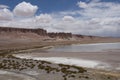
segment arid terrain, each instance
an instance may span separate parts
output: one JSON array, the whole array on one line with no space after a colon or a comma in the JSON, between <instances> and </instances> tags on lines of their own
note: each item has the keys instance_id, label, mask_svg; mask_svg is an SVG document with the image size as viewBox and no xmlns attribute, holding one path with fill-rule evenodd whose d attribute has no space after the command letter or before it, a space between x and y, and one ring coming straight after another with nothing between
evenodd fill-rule
<instances>
[{"instance_id":1,"label":"arid terrain","mask_svg":"<svg viewBox=\"0 0 120 80\"><path fill-rule=\"evenodd\" d=\"M22 53L23 54L27 52L27 54L33 50L39 49L41 50L55 46L64 45L76 44L80 44L99 43L120 42L120 38L103 37L91 36L80 35L69 33L49 33L45 30L41 29L31 29L13 28L8 28L0 27L0 79L5 80L48 80L120 80L120 72L109 71L103 70L95 69L80 67L72 65L57 64L47 61L28 59L24 59L17 57L16 57L12 54L18 54ZM96 58L100 58L99 56L95 57L94 53L93 52L90 59L92 59L92 56ZM43 53L39 51L41 54L41 56L48 56ZM61 53L60 57L61 56L68 56ZM83 55L82 57L87 58L88 56ZM51 54L55 56L55 53L51 53ZM73 54L71 53L70 53L71 55Z\"/></svg>"}]
</instances>

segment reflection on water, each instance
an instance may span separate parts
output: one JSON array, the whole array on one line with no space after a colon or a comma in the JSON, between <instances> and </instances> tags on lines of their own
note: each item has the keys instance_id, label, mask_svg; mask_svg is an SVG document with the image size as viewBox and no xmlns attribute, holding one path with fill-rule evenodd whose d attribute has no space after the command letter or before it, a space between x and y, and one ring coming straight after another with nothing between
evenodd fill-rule
<instances>
[{"instance_id":1,"label":"reflection on water","mask_svg":"<svg viewBox=\"0 0 120 80\"><path fill-rule=\"evenodd\" d=\"M48 51L57 51L70 52L99 52L103 51L101 52L106 51L112 49L120 49L120 43L97 43L93 44L79 44L75 45L61 46L52 48L47 50Z\"/></svg>"}]
</instances>

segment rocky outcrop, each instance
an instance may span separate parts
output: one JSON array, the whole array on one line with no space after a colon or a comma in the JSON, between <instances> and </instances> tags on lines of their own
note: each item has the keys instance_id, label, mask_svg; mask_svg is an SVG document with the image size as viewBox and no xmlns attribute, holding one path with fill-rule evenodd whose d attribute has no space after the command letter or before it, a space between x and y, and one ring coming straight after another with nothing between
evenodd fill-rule
<instances>
[{"instance_id":1,"label":"rocky outcrop","mask_svg":"<svg viewBox=\"0 0 120 80\"><path fill-rule=\"evenodd\" d=\"M38 28L36 29L32 29L22 28L18 28L4 27L0 27L0 35L2 35L2 37L0 36L2 39L6 33L6 36L10 36L11 35L15 37L15 38L19 37L19 38L23 37L32 38L36 39L34 38L41 38L41 39L44 38L46 37L52 39L50 38L59 39L69 39L74 38L78 40L78 39L82 39L87 37L88 38L92 39L95 37L93 36L89 36L77 34L68 33L62 32L55 32L57 33L54 32L48 33L46 30ZM42 38L40 37L42 36Z\"/></svg>"},{"instance_id":2,"label":"rocky outcrop","mask_svg":"<svg viewBox=\"0 0 120 80\"><path fill-rule=\"evenodd\" d=\"M39 29L32 29L20 28L16 28L4 27L0 27L0 33L5 32L5 33L10 32L14 32L14 33L18 32L19 34L19 32L26 33L34 33L41 36L47 36L51 38L61 38L62 39L67 38L71 38L72 37L72 33L63 33L65 32L57 33L47 33L47 31L43 29L37 28Z\"/></svg>"},{"instance_id":3,"label":"rocky outcrop","mask_svg":"<svg viewBox=\"0 0 120 80\"><path fill-rule=\"evenodd\" d=\"M4 27L0 27L0 33L4 32L8 33L6 32L16 32L29 33L35 33L42 36L47 36L47 31L43 29L31 29L19 28L14 28Z\"/></svg>"},{"instance_id":4,"label":"rocky outcrop","mask_svg":"<svg viewBox=\"0 0 120 80\"><path fill-rule=\"evenodd\" d=\"M48 33L48 36L52 38L56 38L67 39L72 38L72 33L66 33L62 32L60 33Z\"/></svg>"},{"instance_id":5,"label":"rocky outcrop","mask_svg":"<svg viewBox=\"0 0 120 80\"><path fill-rule=\"evenodd\" d=\"M83 35L75 34L74 35L75 37L80 38L84 38L84 36Z\"/></svg>"}]
</instances>

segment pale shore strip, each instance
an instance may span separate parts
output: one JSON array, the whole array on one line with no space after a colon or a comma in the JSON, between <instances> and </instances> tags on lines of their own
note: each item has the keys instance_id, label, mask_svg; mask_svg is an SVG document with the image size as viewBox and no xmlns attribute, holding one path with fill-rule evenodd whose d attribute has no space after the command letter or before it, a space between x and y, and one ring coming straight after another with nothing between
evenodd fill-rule
<instances>
[{"instance_id":1,"label":"pale shore strip","mask_svg":"<svg viewBox=\"0 0 120 80\"><path fill-rule=\"evenodd\" d=\"M22 73L23 74L19 73L18 73L10 71L0 70L0 80L38 80L32 77L33 76L28 76L26 73L26 75Z\"/></svg>"},{"instance_id":2,"label":"pale shore strip","mask_svg":"<svg viewBox=\"0 0 120 80\"><path fill-rule=\"evenodd\" d=\"M75 58L69 57L35 57L28 55L20 54L18 54L13 56L23 59L27 59L40 60L46 61L58 64L72 65L78 66L81 67L91 68L96 69L107 69L105 70L109 69L110 65L109 67L109 64L103 62L92 60L88 60Z\"/></svg>"},{"instance_id":3,"label":"pale shore strip","mask_svg":"<svg viewBox=\"0 0 120 80\"><path fill-rule=\"evenodd\" d=\"M120 56L119 52L114 51L112 52L113 51L108 52L110 51L106 52L73 52L75 53L71 52L46 52L48 51L39 52L39 50L37 50L35 51L26 53L12 54L17 57L24 58L39 60L43 60L55 63L59 63L71 65L81 66L83 67L94 68L103 69L116 71L120 72L120 68L119 57Z\"/></svg>"},{"instance_id":4,"label":"pale shore strip","mask_svg":"<svg viewBox=\"0 0 120 80\"><path fill-rule=\"evenodd\" d=\"M101 63L101 62L94 61L86 60L78 59L66 57L34 57L27 55L29 56L25 55L14 55L14 56L19 58L28 59L39 60L48 61L53 63L62 64L73 65L85 67L93 68Z\"/></svg>"}]
</instances>

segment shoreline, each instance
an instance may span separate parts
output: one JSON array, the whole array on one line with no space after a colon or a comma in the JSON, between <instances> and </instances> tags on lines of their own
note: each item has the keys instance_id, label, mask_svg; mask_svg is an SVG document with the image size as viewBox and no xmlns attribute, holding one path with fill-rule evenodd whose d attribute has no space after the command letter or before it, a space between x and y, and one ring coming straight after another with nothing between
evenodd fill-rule
<instances>
[{"instance_id":1,"label":"shoreline","mask_svg":"<svg viewBox=\"0 0 120 80\"><path fill-rule=\"evenodd\" d=\"M12 55L18 58L24 59L28 59L39 60L46 61L57 64L71 65L72 65L80 67L89 68L95 69L101 69L103 68L100 68L100 66L97 65L100 65L103 63L99 61L87 60L83 59L79 59L70 57L35 57L23 55ZM97 66L99 67L97 68L97 67ZM104 67L103 69L104 70ZM105 70L106 70L106 69L105 68Z\"/></svg>"},{"instance_id":2,"label":"shoreline","mask_svg":"<svg viewBox=\"0 0 120 80\"><path fill-rule=\"evenodd\" d=\"M46 43L45 42L43 44L33 45L33 46L29 46L29 47L28 46L24 46L24 47L17 47L15 48L11 46L11 48L5 48L5 49L4 48L3 49L0 49L0 55L2 55L2 54L9 54L10 53L11 54L12 53L26 52L26 51L36 50L36 49L40 49L40 50L48 49L53 47L57 47L57 46L64 46L64 45L76 45L76 44L81 44L82 45L82 44L98 44L99 43L101 44L101 43L119 43L120 41L117 42L111 42L111 41L110 42L97 42L95 41L95 42L91 42L91 41L86 43L84 42L81 42L81 41L70 41L66 43L66 41L64 41L62 42L60 41L60 42L46 42ZM44 44L45 43L45 44Z\"/></svg>"},{"instance_id":3,"label":"shoreline","mask_svg":"<svg viewBox=\"0 0 120 80\"><path fill-rule=\"evenodd\" d=\"M120 42L120 38L102 38L98 39L100 38L96 39L97 38L93 39L90 39L86 40L88 39L83 40L85 39L73 40L68 40L54 41L36 41L38 40L34 41L24 42L25 41L20 42L19 40L19 42L15 40L11 41L12 40L6 40L5 42L1 41L1 38L0 41L0 50L6 50L10 49L8 50L17 49L22 50L23 49L27 50L28 49L33 49L45 47L52 46L68 45L75 44L84 44L99 43L113 43Z\"/></svg>"},{"instance_id":4,"label":"shoreline","mask_svg":"<svg viewBox=\"0 0 120 80\"><path fill-rule=\"evenodd\" d=\"M48 62L46 61L41 60L25 59L18 58L11 55L7 55L9 56L4 56L3 60L2 58L1 58L3 61L4 66L1 67L0 66L1 70L8 70L18 72L22 74L27 74L33 76L39 80L81 80L79 79L88 80L90 79L97 80L95 79L100 80L119 80L120 78L120 74L118 72L104 71L106 70L94 69L88 68L75 66L73 65L57 64ZM11 62L11 66L14 66L10 68L9 65L7 68L8 63L4 62L7 61L5 60L9 61L10 64ZM16 63L17 61L17 65L18 64L22 66L17 66ZM27 65L32 65L30 66ZM32 73L29 72L31 71ZM1 62L0 65L1 66ZM47 77L48 76L50 77Z\"/></svg>"},{"instance_id":5,"label":"shoreline","mask_svg":"<svg viewBox=\"0 0 120 80\"><path fill-rule=\"evenodd\" d=\"M49 80L47 79L54 80L82 80L80 79L87 80L92 80L90 79L97 80L95 79L100 80L119 80L120 78L120 74L118 72L108 71L97 69L95 69L80 67L72 65L56 64L45 61L40 60L26 59L22 59L15 57L11 55L7 55L9 56L4 56L4 58L0 58L3 60L4 68L3 66L2 70L8 70L13 71L17 73L18 72L22 74L27 74L33 76L38 80ZM16 66L16 68L14 67L7 67L8 63L5 63L6 60L13 65L10 66ZM22 66L17 66L15 62L17 61L17 64L19 64ZM32 66L27 66L30 65ZM29 72L31 71L32 73Z\"/></svg>"},{"instance_id":6,"label":"shoreline","mask_svg":"<svg viewBox=\"0 0 120 80\"><path fill-rule=\"evenodd\" d=\"M26 58L31 59L42 60L49 61L54 63L55 60L56 61L58 61L59 64L60 63L62 62L59 60L63 60L62 64L66 64L64 63L71 64L71 62L74 66L74 61L76 61L77 58L77 62L83 60L83 62L87 60L88 62L90 61L92 61L94 64L94 62L98 62L99 64L93 67L95 68L95 67L99 69L100 68L104 70L104 69L107 70L116 71L120 72L119 58L120 54L119 53L120 49L117 49L117 51L114 49L112 49L100 52L69 52L53 51L38 49L34 49L36 50L28 50L28 51L15 54L12 54L15 56L21 58L19 57L23 58L21 57L28 59ZM83 67L87 67L87 65L85 66L85 64L81 64L82 68ZM104 44L102 43L96 43L99 44ZM78 64L76 63L75 65L78 65L79 63ZM66 62L63 61L65 60ZM55 45L54 47L56 47ZM86 63L88 64L90 63ZM89 66L88 68L90 68ZM57 63L57 62L55 62L56 63Z\"/></svg>"},{"instance_id":7,"label":"shoreline","mask_svg":"<svg viewBox=\"0 0 120 80\"><path fill-rule=\"evenodd\" d=\"M11 54L9 55L13 54L14 56L14 54L18 55L22 53L22 54L26 54L27 51L28 55L30 55L34 57L32 54L34 54L34 50L39 50L37 51L41 53L36 53L35 51L35 55L37 56L42 55L39 57L47 58L52 57L57 58L55 57L62 58L71 58L75 59L76 58L77 59L78 58L79 60L79 55L78 56L79 52L60 52L58 51L59 52L54 51L56 52L52 51L54 52L49 51L45 51L43 50L58 46L70 45L76 45L76 41L74 44L72 43L71 43L67 44L69 43L65 44L64 43L60 44L61 43L55 44L53 46L53 42L51 45L37 46L33 48L28 49L30 48L26 49L20 49L16 50L18 49L13 50L15 49L11 50L7 50L9 51L4 53L7 53L7 54L2 53L4 54L1 53L0 55L7 55ZM114 50L113 52L114 48L113 50L110 50L107 52L102 53L104 52L101 53L101 52L80 52L80 56L81 56L80 59L86 60L90 60L94 62L95 61L104 63L108 64L106 62L97 60L96 59L92 59L87 57L87 58L84 57L85 56L88 55L90 56L89 53L91 54L92 53L92 55L95 55L97 53L102 54L105 56L107 56L103 54L106 53L105 54L107 53L108 55L109 52L112 53L110 52L114 53ZM94 42L96 43L85 43L88 44L102 44L106 42L100 43L102 42L98 43ZM115 43L119 43L117 42L112 42ZM77 43L77 44L81 44L82 45L81 43ZM71 56L67 56L67 55L71 55ZM73 53L75 54L73 55L72 55ZM86 54L84 55L83 57L83 54ZM77 57L75 57L76 54ZM118 51L119 53L119 48ZM2 51L4 52L4 50ZM71 53L69 54L67 53ZM85 67L84 65L83 67ZM62 55L59 55L60 54ZM119 68L118 69L119 71Z\"/></svg>"},{"instance_id":8,"label":"shoreline","mask_svg":"<svg viewBox=\"0 0 120 80\"><path fill-rule=\"evenodd\" d=\"M84 69L88 71L84 73L78 73L80 72L76 73L76 71L74 75L66 73L66 72L64 73L64 71L62 72L61 70L64 69L64 67L63 68L60 66L55 69L60 69L60 71L61 72L56 72L56 70L54 70L55 65L56 66L58 66L58 64L50 63L49 65L49 60L47 63L47 61L44 63L48 65L46 67L44 64L40 66L39 67L44 69L40 69L40 72L37 72L38 71L35 67L35 69L30 69L31 71L35 70L35 72L36 72L40 75L39 76L35 75L36 76L40 79L43 80L49 80L49 79L45 79L45 77L48 76L54 77L56 79L50 79L51 80L55 80L59 79L62 80L66 80L67 77L67 80L77 80L82 79L87 80L91 79L96 80L94 79L101 80L119 80L120 78L119 72L109 71L97 69L87 68L83 67L82 69ZM39 45L35 46L30 46L30 48L27 48L23 49L25 48L20 49L20 48L6 51L5 53L3 49L3 51L4 53L2 54L6 53L1 59L2 61L2 58L4 62L4 59L8 59L8 62L10 59L13 64L15 62L12 62L13 59L13 61L15 60L19 62L21 63L19 64L26 64L22 62L19 61L31 62L30 63L26 63L29 64L33 65L33 63L42 62L42 60L25 59L21 59L14 56L15 53L16 55L19 54L24 53L22 54L28 53L35 49L35 50L38 49L42 50L43 48L43 50L47 48L46 47L48 48L48 46L55 46L66 45L70 44L70 45L74 43L75 44L80 43L78 42L69 42L65 43L67 42L61 43L62 42L56 43L58 42L48 43L50 42L46 43L44 42L43 44L38 46ZM24 69L19 71L19 69L17 70L12 69L14 72L15 71L22 73L24 73L28 72L27 74L29 74L29 69L30 66L26 67L25 66L25 71ZM47 56L45 55L49 56L52 53L54 54L52 55L56 55L56 53L54 52L51 52L49 55L44 53L45 52L41 53L43 56ZM48 64L50 68L50 70L53 69L53 70L54 71L50 71L50 73L47 73L46 69L48 69L49 71ZM12 57L7 56L9 57L8 58L4 56L10 55L13 54ZM70 68L74 68L72 67L74 66L66 65L65 66L70 66ZM65 69L65 71L67 71L69 72L69 70L65 68ZM61 56L65 54L63 53L61 53ZM76 66L78 68L82 68L77 66ZM43 65L44 65L45 68L43 68ZM5 69L3 69L1 70L7 70ZM8 70L12 70L11 69L7 69ZM4 63L1 61L0 61L0 62ZM38 77L41 76L41 78ZM80 75L82 76L77 76ZM2 56L1 54L0 56ZM35 63L34 65L36 65ZM28 67L28 71L27 69ZM71 71L70 69L70 73ZM42 75L43 73L44 75ZM45 74L46 76L44 76ZM37 54L36 55L37 57ZM72 69L73 70L75 69ZM73 71L72 72L75 72ZM56 74L53 74L54 73ZM61 76L63 77L60 77ZM72 77L69 77L70 76Z\"/></svg>"},{"instance_id":9,"label":"shoreline","mask_svg":"<svg viewBox=\"0 0 120 80\"><path fill-rule=\"evenodd\" d=\"M50 62L60 64L75 65L77 66L89 68L100 69L108 71L120 72L120 71L119 67L120 69L119 63L116 63L116 61L119 61L119 53L110 52L112 53L106 52L96 52L98 53L94 52L90 52L92 53L86 52L88 53L84 52L85 53L81 52L82 53L76 52L77 53L73 52L69 53L71 52L39 52L41 53L35 52L30 52L25 53L13 54L13 56L17 57L23 59L21 58L26 59L41 60L42 60ZM112 61L111 62L111 57L113 57Z\"/></svg>"}]
</instances>

